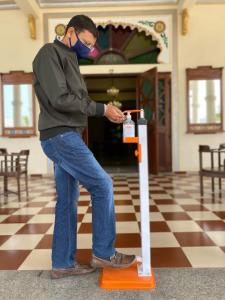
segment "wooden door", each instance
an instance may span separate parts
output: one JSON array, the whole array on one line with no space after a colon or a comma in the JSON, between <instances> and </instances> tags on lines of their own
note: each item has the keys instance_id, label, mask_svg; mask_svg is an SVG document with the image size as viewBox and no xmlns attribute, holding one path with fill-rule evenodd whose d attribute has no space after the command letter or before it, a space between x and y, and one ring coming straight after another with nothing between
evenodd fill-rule
<instances>
[{"instance_id":1,"label":"wooden door","mask_svg":"<svg viewBox=\"0 0 225 300\"><path fill-rule=\"evenodd\" d=\"M82 135L82 137L86 145L88 146L88 127L86 127L83 132Z\"/></svg>"},{"instance_id":2,"label":"wooden door","mask_svg":"<svg viewBox=\"0 0 225 300\"><path fill-rule=\"evenodd\" d=\"M172 156L171 125L171 76L170 72L163 72L158 74L158 139L159 161L159 168L158 168L160 172L170 172L172 169Z\"/></svg>"},{"instance_id":3,"label":"wooden door","mask_svg":"<svg viewBox=\"0 0 225 300\"><path fill-rule=\"evenodd\" d=\"M159 170L159 165L158 134L158 80L157 67L147 71L143 73L137 77L137 108L143 108L145 113L145 117L148 122L148 132L149 168L149 172L152 174L157 174Z\"/></svg>"}]
</instances>

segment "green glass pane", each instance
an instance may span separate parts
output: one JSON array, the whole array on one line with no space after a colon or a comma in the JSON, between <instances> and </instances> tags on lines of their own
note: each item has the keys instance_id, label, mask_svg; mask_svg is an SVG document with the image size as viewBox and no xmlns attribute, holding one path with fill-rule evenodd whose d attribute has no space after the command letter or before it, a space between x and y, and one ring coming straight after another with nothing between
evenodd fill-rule
<instances>
[{"instance_id":1,"label":"green glass pane","mask_svg":"<svg viewBox=\"0 0 225 300\"><path fill-rule=\"evenodd\" d=\"M94 64L94 61L91 59L87 59L89 58L85 59L81 58L83 59L79 59L79 65L90 65Z\"/></svg>"},{"instance_id":2,"label":"green glass pane","mask_svg":"<svg viewBox=\"0 0 225 300\"><path fill-rule=\"evenodd\" d=\"M97 64L102 64L100 65L107 64L123 64L125 63L124 59L120 54L114 53L110 52L112 53L108 53L103 55L98 59Z\"/></svg>"},{"instance_id":3,"label":"green glass pane","mask_svg":"<svg viewBox=\"0 0 225 300\"><path fill-rule=\"evenodd\" d=\"M157 49L154 51L149 53L143 54L139 56L129 59L129 63L134 64L150 64L157 63L157 59L159 51L159 49Z\"/></svg>"},{"instance_id":4,"label":"green glass pane","mask_svg":"<svg viewBox=\"0 0 225 300\"><path fill-rule=\"evenodd\" d=\"M149 121L151 121L153 116L152 110L151 109L149 105L146 105L143 107L144 109L145 118Z\"/></svg>"},{"instance_id":5,"label":"green glass pane","mask_svg":"<svg viewBox=\"0 0 225 300\"><path fill-rule=\"evenodd\" d=\"M106 49L110 48L109 41L109 26L104 27L106 28L99 27L98 29L99 33L99 39L98 37L97 43L101 49Z\"/></svg>"},{"instance_id":6,"label":"green glass pane","mask_svg":"<svg viewBox=\"0 0 225 300\"><path fill-rule=\"evenodd\" d=\"M146 36L144 32L136 32L136 33L129 42L126 47L124 51L125 55L129 55L129 56L138 51L142 50L143 52L151 47L155 45L156 47L157 43L158 42L152 40L151 36Z\"/></svg>"},{"instance_id":7,"label":"green glass pane","mask_svg":"<svg viewBox=\"0 0 225 300\"><path fill-rule=\"evenodd\" d=\"M164 90L164 80L163 79L159 79L158 82L158 84L159 92L163 92Z\"/></svg>"},{"instance_id":8,"label":"green glass pane","mask_svg":"<svg viewBox=\"0 0 225 300\"><path fill-rule=\"evenodd\" d=\"M152 83L148 80L144 80L143 85L143 93L145 97L148 97L150 94L152 89L151 84Z\"/></svg>"}]
</instances>

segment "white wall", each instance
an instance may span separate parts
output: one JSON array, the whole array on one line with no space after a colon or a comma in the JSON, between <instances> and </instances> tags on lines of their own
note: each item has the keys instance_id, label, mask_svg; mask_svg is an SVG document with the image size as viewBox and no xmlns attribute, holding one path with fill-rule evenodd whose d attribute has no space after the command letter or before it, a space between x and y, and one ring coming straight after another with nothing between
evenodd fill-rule
<instances>
[{"instance_id":1,"label":"white wall","mask_svg":"<svg viewBox=\"0 0 225 300\"><path fill-rule=\"evenodd\" d=\"M0 64L1 72L7 72L10 70L23 70L29 73L32 69L32 61L35 55L38 50L42 45L43 35L42 24L41 20L37 22L37 40L32 40L29 34L27 17L19 10L0 10L0 22L1 28L0 35L1 45L0 52L1 54L0 59Z\"/></svg>"},{"instance_id":2,"label":"white wall","mask_svg":"<svg viewBox=\"0 0 225 300\"><path fill-rule=\"evenodd\" d=\"M186 81L185 68L194 68L199 66L210 65L214 67L225 67L225 40L224 36L225 28L225 5L196 5L190 12L189 32L186 36L182 36L179 31L178 47L179 62L178 67L179 107L179 122L180 126L179 139L179 152L180 170L198 170L198 144L204 144L216 147L221 143L225 143L225 133L209 134L187 134L186 117ZM225 73L223 69L223 91L225 91ZM225 115L225 104L224 106L224 117Z\"/></svg>"},{"instance_id":3,"label":"white wall","mask_svg":"<svg viewBox=\"0 0 225 300\"><path fill-rule=\"evenodd\" d=\"M0 52L0 72L3 73L15 70L22 70L26 72L32 72L32 61L39 48L42 46L43 36L42 24L41 21L37 22L38 33L37 40L30 39L27 18L20 10L9 10L4 11L0 11L0 39L1 43ZM10 138L0 137L0 147L6 147L9 152L16 151L23 149L30 149L29 168L29 173L33 174L34 173L38 174L47 172L47 160L41 150L38 138L39 137L25 138ZM36 104L37 116L38 114L38 105L36 99ZM3 116L0 113L0 118Z\"/></svg>"}]
</instances>

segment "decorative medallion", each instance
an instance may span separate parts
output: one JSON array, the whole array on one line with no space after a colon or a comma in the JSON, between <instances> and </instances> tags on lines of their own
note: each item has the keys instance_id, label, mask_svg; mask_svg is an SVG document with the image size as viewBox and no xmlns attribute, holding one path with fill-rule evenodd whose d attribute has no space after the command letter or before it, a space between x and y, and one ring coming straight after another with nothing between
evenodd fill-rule
<instances>
[{"instance_id":1,"label":"decorative medallion","mask_svg":"<svg viewBox=\"0 0 225 300\"><path fill-rule=\"evenodd\" d=\"M165 23L162 21L157 21L154 25L154 29L157 33L161 33L165 31L166 27Z\"/></svg>"},{"instance_id":2,"label":"decorative medallion","mask_svg":"<svg viewBox=\"0 0 225 300\"><path fill-rule=\"evenodd\" d=\"M164 22L163 21L151 22L153 21L143 20L142 21L138 21L138 23L140 23L146 26L152 27L156 33L159 33L166 47L168 48L168 38L165 32L164 31L166 28L166 26ZM157 38L155 37L154 37L155 39ZM148 35L150 34L145 34Z\"/></svg>"},{"instance_id":3,"label":"decorative medallion","mask_svg":"<svg viewBox=\"0 0 225 300\"><path fill-rule=\"evenodd\" d=\"M55 33L59 36L64 36L66 28L67 27L63 24L57 24L55 27Z\"/></svg>"}]
</instances>

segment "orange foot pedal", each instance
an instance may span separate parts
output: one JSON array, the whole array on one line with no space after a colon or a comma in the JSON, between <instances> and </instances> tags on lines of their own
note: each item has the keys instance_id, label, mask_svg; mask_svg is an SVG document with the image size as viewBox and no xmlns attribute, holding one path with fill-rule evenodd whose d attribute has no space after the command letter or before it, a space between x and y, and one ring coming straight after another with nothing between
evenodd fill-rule
<instances>
[{"instance_id":1,"label":"orange foot pedal","mask_svg":"<svg viewBox=\"0 0 225 300\"><path fill-rule=\"evenodd\" d=\"M153 272L152 271L152 275L148 277L144 277L138 276L137 266L137 262L128 268L124 269L109 268L105 268L103 269L99 279L100 287L105 289L120 290L139 290L154 289L156 286L155 280Z\"/></svg>"}]
</instances>

